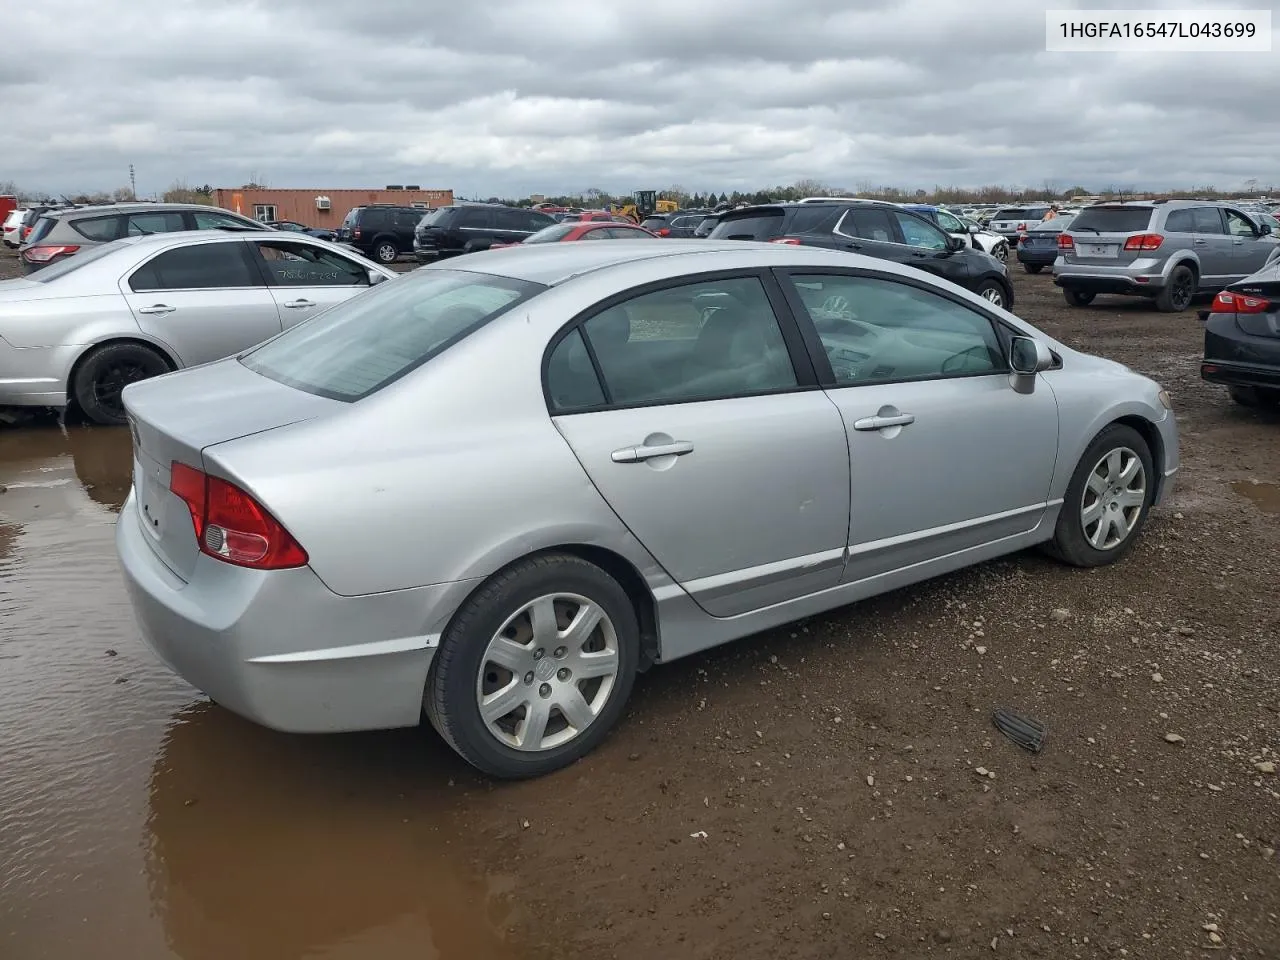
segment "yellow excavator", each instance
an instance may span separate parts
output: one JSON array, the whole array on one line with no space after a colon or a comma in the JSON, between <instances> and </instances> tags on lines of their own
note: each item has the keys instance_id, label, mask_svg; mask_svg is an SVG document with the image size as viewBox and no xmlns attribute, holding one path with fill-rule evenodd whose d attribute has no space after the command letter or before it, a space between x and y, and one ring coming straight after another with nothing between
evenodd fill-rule
<instances>
[{"instance_id":1,"label":"yellow excavator","mask_svg":"<svg viewBox=\"0 0 1280 960\"><path fill-rule=\"evenodd\" d=\"M673 200L657 199L656 191L638 191L633 194L633 202L625 205L611 207L610 211L613 215L623 217L637 224L655 213L671 213L680 210L679 203Z\"/></svg>"}]
</instances>

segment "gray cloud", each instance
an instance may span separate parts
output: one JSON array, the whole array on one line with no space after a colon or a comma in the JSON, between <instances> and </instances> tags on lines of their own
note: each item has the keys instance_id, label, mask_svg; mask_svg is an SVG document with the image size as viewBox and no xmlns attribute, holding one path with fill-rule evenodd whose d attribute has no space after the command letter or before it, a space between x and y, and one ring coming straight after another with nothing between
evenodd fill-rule
<instances>
[{"instance_id":1,"label":"gray cloud","mask_svg":"<svg viewBox=\"0 0 1280 960\"><path fill-rule=\"evenodd\" d=\"M133 162L142 192L162 191L172 180L240 184L254 171L278 186L375 186L394 181L449 187L465 195L510 195L598 187L624 192L676 182L697 190L768 186L812 177L836 186L953 184L1238 185L1248 178L1280 183L1272 116L1280 87L1274 54L1062 54L1043 51L1045 7L1158 7L1161 3L914 0L732 0L719 4L677 0L487 0L483 3L323 0L129 0L47 0L6 10L8 48L23 54L0 65L0 178L47 190L109 189L123 184ZM1215 0L1200 8L1240 6Z\"/></svg>"}]
</instances>

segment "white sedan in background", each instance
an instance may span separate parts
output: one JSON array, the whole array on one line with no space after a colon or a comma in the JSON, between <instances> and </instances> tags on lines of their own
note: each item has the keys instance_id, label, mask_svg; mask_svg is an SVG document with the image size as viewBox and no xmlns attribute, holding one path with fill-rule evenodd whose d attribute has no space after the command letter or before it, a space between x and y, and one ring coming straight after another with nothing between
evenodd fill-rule
<instances>
[{"instance_id":1,"label":"white sedan in background","mask_svg":"<svg viewBox=\"0 0 1280 960\"><path fill-rule=\"evenodd\" d=\"M0 407L78 407L94 422L111 425L125 422L120 393L127 384L174 370L218 360L244 350L397 274L337 245L302 235L228 233L212 230L131 237L108 243L49 266L26 278L0 282Z\"/></svg>"}]
</instances>

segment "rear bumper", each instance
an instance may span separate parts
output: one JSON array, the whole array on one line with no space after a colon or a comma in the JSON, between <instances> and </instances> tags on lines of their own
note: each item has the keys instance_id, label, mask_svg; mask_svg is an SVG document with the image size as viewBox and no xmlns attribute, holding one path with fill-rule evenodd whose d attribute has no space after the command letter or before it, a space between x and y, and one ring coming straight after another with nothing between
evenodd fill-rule
<instances>
[{"instance_id":1,"label":"rear bumper","mask_svg":"<svg viewBox=\"0 0 1280 960\"><path fill-rule=\"evenodd\" d=\"M76 346L38 347L16 348L0 337L0 406L66 407L68 394L66 375L82 347Z\"/></svg>"},{"instance_id":2,"label":"rear bumper","mask_svg":"<svg viewBox=\"0 0 1280 960\"><path fill-rule=\"evenodd\" d=\"M132 490L117 520L116 543L126 586L144 641L170 669L228 709L266 727L293 733L335 732L413 726L420 722L423 690L440 634L423 632L442 623L477 581L466 581L357 597L342 597L329 590L310 568L275 571L255 571L227 565L201 554L190 582L181 581L157 556L143 534Z\"/></svg>"},{"instance_id":3,"label":"rear bumper","mask_svg":"<svg viewBox=\"0 0 1280 960\"><path fill-rule=\"evenodd\" d=\"M1280 387L1280 338L1253 336L1240 329L1233 314L1210 314L1206 321L1204 356L1201 366L1201 375L1204 380L1225 385L1271 387Z\"/></svg>"},{"instance_id":4,"label":"rear bumper","mask_svg":"<svg viewBox=\"0 0 1280 960\"><path fill-rule=\"evenodd\" d=\"M1052 266L1056 261L1058 255L1056 249L1042 251L1034 249L1028 250L1019 245L1017 249L1017 258L1020 263L1044 266Z\"/></svg>"},{"instance_id":5,"label":"rear bumper","mask_svg":"<svg viewBox=\"0 0 1280 960\"><path fill-rule=\"evenodd\" d=\"M1091 293L1106 293L1136 295L1154 295L1166 285L1167 277L1161 267L1162 261L1153 259L1139 259L1123 266L1110 267L1098 264L1058 263L1055 256L1054 282L1056 286Z\"/></svg>"}]
</instances>

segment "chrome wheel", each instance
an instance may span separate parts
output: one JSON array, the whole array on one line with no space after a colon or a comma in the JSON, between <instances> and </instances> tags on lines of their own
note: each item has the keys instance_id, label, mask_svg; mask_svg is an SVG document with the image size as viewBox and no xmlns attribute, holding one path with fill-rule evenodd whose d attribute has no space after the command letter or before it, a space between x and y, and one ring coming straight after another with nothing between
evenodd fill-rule
<instances>
[{"instance_id":1,"label":"chrome wheel","mask_svg":"<svg viewBox=\"0 0 1280 960\"><path fill-rule=\"evenodd\" d=\"M992 284L983 288L979 294L982 298L998 306L1003 307L1005 302L1004 292L996 285Z\"/></svg>"},{"instance_id":2,"label":"chrome wheel","mask_svg":"<svg viewBox=\"0 0 1280 960\"><path fill-rule=\"evenodd\" d=\"M396 261L398 254L398 250L393 244L387 243L379 245L376 250L377 259L384 264L389 264Z\"/></svg>"},{"instance_id":3,"label":"chrome wheel","mask_svg":"<svg viewBox=\"0 0 1280 960\"><path fill-rule=\"evenodd\" d=\"M1002 263L1007 263L1009 255L1009 247L1007 243L1000 243L995 248L992 253L993 256Z\"/></svg>"},{"instance_id":4,"label":"chrome wheel","mask_svg":"<svg viewBox=\"0 0 1280 960\"><path fill-rule=\"evenodd\" d=\"M559 592L538 597L521 607L491 639L483 655L475 688L480 715L489 733L503 744L518 750L534 752L554 749L578 737L594 722L610 699L621 667L616 629L602 607L584 596Z\"/></svg>"},{"instance_id":5,"label":"chrome wheel","mask_svg":"<svg viewBox=\"0 0 1280 960\"><path fill-rule=\"evenodd\" d=\"M1082 496L1081 519L1086 540L1095 549L1101 551L1112 550L1126 541L1141 518L1147 500L1146 475L1142 460L1135 451L1127 447L1116 447L1104 455L1094 467L1089 476Z\"/></svg>"}]
</instances>

